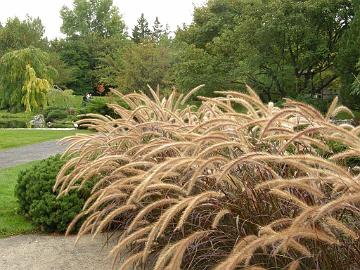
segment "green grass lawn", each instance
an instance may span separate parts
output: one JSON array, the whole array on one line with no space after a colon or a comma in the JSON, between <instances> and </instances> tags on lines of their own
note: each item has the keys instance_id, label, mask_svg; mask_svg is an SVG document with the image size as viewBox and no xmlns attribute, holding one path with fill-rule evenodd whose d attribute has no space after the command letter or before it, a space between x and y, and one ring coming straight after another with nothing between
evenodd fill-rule
<instances>
[{"instance_id":1,"label":"green grass lawn","mask_svg":"<svg viewBox=\"0 0 360 270\"><path fill-rule=\"evenodd\" d=\"M15 147L52 140L61 139L61 138L79 133L89 132L90 131L78 130L30 130L32 129L26 130L22 130L24 129L19 130L13 129L9 130L5 129L0 129L0 150Z\"/></svg>"},{"instance_id":2,"label":"green grass lawn","mask_svg":"<svg viewBox=\"0 0 360 270\"><path fill-rule=\"evenodd\" d=\"M18 214L18 205L14 193L18 173L22 170L26 169L30 167L36 163L36 161L30 163L19 165L15 167L3 169L0 170L0 238L20 234L29 233L35 231L34 226L24 217Z\"/></svg>"}]
</instances>

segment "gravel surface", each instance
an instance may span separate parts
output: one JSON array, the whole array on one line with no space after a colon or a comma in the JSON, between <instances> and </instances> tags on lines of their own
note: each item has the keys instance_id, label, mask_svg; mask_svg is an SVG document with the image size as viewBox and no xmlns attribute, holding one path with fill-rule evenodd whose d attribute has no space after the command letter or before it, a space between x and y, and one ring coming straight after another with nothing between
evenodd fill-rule
<instances>
[{"instance_id":1,"label":"gravel surface","mask_svg":"<svg viewBox=\"0 0 360 270\"><path fill-rule=\"evenodd\" d=\"M7 149L9 150L0 151L0 169L5 168L16 166L16 165L33 161L37 160L41 160L53 155L64 152L66 148L66 145L61 145L56 141L50 141L15 148Z\"/></svg>"},{"instance_id":2,"label":"gravel surface","mask_svg":"<svg viewBox=\"0 0 360 270\"><path fill-rule=\"evenodd\" d=\"M110 270L112 265L112 260L108 256L110 250L113 245L113 241L106 245L106 236L102 235L92 240L91 236L83 236L75 247L75 236L68 237L60 236L34 235L23 235L0 239L0 270L90 270Z\"/></svg>"}]
</instances>

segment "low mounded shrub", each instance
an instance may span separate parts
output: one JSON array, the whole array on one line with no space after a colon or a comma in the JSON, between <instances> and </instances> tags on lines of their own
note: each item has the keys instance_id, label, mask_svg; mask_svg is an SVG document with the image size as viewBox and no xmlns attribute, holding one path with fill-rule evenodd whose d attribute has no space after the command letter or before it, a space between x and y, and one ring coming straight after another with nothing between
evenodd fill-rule
<instances>
[{"instance_id":1,"label":"low mounded shrub","mask_svg":"<svg viewBox=\"0 0 360 270\"><path fill-rule=\"evenodd\" d=\"M114 116L113 111L107 107L107 104L105 100L100 98L93 98L87 103L85 103L85 106L79 111L84 114L95 113L99 114L106 115Z\"/></svg>"},{"instance_id":2,"label":"low mounded shrub","mask_svg":"<svg viewBox=\"0 0 360 270\"><path fill-rule=\"evenodd\" d=\"M112 103L121 104L122 107L128 108L127 104L118 98L116 100L112 97L113 98L108 99L105 97L93 97L89 102L84 104L86 106L84 106L80 109L80 113L83 114L94 114L108 115L114 118L117 118L118 116L110 107L109 109L108 103Z\"/></svg>"},{"instance_id":3,"label":"low mounded shrub","mask_svg":"<svg viewBox=\"0 0 360 270\"><path fill-rule=\"evenodd\" d=\"M64 109L50 108L46 113L45 118L47 123L48 121L53 122L55 120L59 120L67 118L68 114Z\"/></svg>"},{"instance_id":4,"label":"low mounded shrub","mask_svg":"<svg viewBox=\"0 0 360 270\"><path fill-rule=\"evenodd\" d=\"M39 226L42 231L49 232L64 232L70 222L81 210L86 199L88 198L90 191L89 184L84 189L71 191L68 196L57 199L57 194L52 189L57 175L61 167L65 164L66 160L57 155L49 158L40 162L29 169L21 172L18 177L17 184L15 191L20 207L20 212L30 219L35 225Z\"/></svg>"}]
</instances>

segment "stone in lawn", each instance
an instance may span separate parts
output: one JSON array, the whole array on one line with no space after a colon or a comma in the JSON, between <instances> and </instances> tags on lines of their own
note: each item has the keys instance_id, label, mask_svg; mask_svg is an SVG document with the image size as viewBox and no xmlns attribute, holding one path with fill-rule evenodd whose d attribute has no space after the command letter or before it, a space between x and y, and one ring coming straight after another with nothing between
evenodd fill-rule
<instances>
[{"instance_id":1,"label":"stone in lawn","mask_svg":"<svg viewBox=\"0 0 360 270\"><path fill-rule=\"evenodd\" d=\"M35 115L33 119L33 120L30 121L30 126L36 128L41 128L45 127L45 120L43 115L41 114L37 115Z\"/></svg>"}]
</instances>

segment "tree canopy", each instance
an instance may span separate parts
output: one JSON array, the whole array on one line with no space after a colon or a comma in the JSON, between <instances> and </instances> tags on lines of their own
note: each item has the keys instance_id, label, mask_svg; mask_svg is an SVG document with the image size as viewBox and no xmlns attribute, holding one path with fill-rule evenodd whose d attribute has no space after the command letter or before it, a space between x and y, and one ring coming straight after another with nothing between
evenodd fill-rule
<instances>
[{"instance_id":1,"label":"tree canopy","mask_svg":"<svg viewBox=\"0 0 360 270\"><path fill-rule=\"evenodd\" d=\"M48 65L49 55L37 48L30 47L30 48L12 51L6 54L0 58L0 108L15 111L21 111L25 109L23 97L26 93L23 90L24 83L29 82L30 73L34 72L37 76L37 78L46 79L49 83L53 83L53 79L56 75L56 70Z\"/></svg>"},{"instance_id":2,"label":"tree canopy","mask_svg":"<svg viewBox=\"0 0 360 270\"><path fill-rule=\"evenodd\" d=\"M119 10L111 0L74 0L71 7L63 7L60 13L63 23L61 29L65 37L48 42L44 35L44 28L39 18L28 17L22 21L17 18L10 18L4 25L0 25L0 57L10 52L28 48L37 48L46 55L45 67L54 66L58 70L51 78L51 82L63 89L72 89L76 95L96 91L100 86L106 89L118 87L125 91L146 90L149 83L153 88L159 85L166 91L175 86L183 93L201 84L207 85L197 94L211 96L217 90L242 90L245 84L252 86L259 94L263 100L281 101L285 96L309 102L316 106L321 102L325 107L331 97L339 95L342 103L356 109L360 109L360 12L360 2L348 0L254 0L209 0L202 6L195 8L192 24L178 28L174 36L169 33L168 27L163 25L158 16L150 24L142 12L130 35L126 32L126 27ZM15 90L15 83L8 74L11 95L20 95L22 84ZM39 78L48 79L38 68L30 64ZM9 108L11 102L2 98L1 106ZM20 67L25 77L26 63Z\"/></svg>"},{"instance_id":3,"label":"tree canopy","mask_svg":"<svg viewBox=\"0 0 360 270\"><path fill-rule=\"evenodd\" d=\"M340 78L342 87L340 93L344 103L349 106L353 108L360 109L360 86L359 82L360 76L360 65L358 64L360 61L360 14L360 1L355 2L354 0L353 5L353 9L354 13L351 19L348 30L344 34L341 38L339 42L339 51L335 59L335 63L334 64L338 73L340 74Z\"/></svg>"},{"instance_id":4,"label":"tree canopy","mask_svg":"<svg viewBox=\"0 0 360 270\"><path fill-rule=\"evenodd\" d=\"M21 21L20 19L16 17L8 19L3 27L0 27L0 56L1 56L10 51L14 50L23 49L31 46L43 49L47 49L47 39L44 37L45 29L40 19L27 16L25 20Z\"/></svg>"},{"instance_id":5,"label":"tree canopy","mask_svg":"<svg viewBox=\"0 0 360 270\"><path fill-rule=\"evenodd\" d=\"M145 13L142 13L135 26L132 32L132 39L135 43L139 43L146 39L150 38L151 36L151 31L150 31L148 22L145 17L144 14Z\"/></svg>"},{"instance_id":6,"label":"tree canopy","mask_svg":"<svg viewBox=\"0 0 360 270\"><path fill-rule=\"evenodd\" d=\"M74 0L73 8L63 7L61 11L61 16L63 20L62 31L66 35L66 39L54 41L52 44L55 52L59 54L61 59L72 69L73 79L66 85L70 88L74 89L76 93L80 94L92 91L99 82L101 75L97 72L101 64L100 59L108 55L114 54L122 44L125 38L125 25L119 12L118 8L114 6L112 0Z\"/></svg>"},{"instance_id":7,"label":"tree canopy","mask_svg":"<svg viewBox=\"0 0 360 270\"><path fill-rule=\"evenodd\" d=\"M107 38L116 35L123 35L125 26L118 9L118 8L114 6L112 0L74 0L73 8L63 7L60 12L63 22L61 30L67 37L78 36L87 36L95 34L103 38Z\"/></svg>"},{"instance_id":8,"label":"tree canopy","mask_svg":"<svg viewBox=\"0 0 360 270\"><path fill-rule=\"evenodd\" d=\"M222 80L223 88L237 88L245 82L258 89L265 99L277 99L287 96L309 95L321 94L325 89L331 91L339 90L339 76L334 65L335 58L343 48L339 47L339 42L348 30L353 20L354 6L351 1L335 0L307 1L292 1L288 0L276 1L253 1L209 0L207 5L195 10L193 24L177 31L177 41L192 45L194 50L204 51L198 54L204 65L212 65L213 75ZM183 77L195 77L202 74L190 69L181 73ZM219 84L208 85L209 92L217 88ZM190 54L183 62L194 61ZM205 54L209 57L202 58Z\"/></svg>"},{"instance_id":9,"label":"tree canopy","mask_svg":"<svg viewBox=\"0 0 360 270\"><path fill-rule=\"evenodd\" d=\"M170 79L168 74L171 64L171 60L170 56L171 50L167 43L163 43L158 45L152 41L145 41L139 45L132 45L127 48L122 57L123 65L122 63L122 68L117 77L118 86L122 89L127 91L140 90L147 91L147 84L155 88L159 85L162 89L171 85Z\"/></svg>"}]
</instances>

